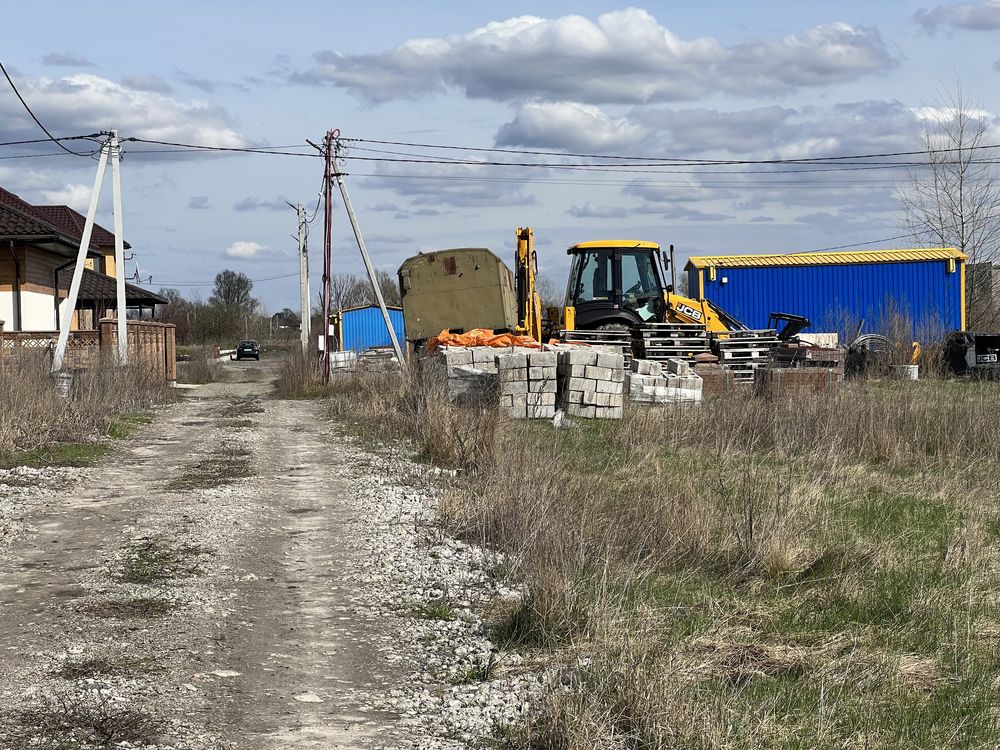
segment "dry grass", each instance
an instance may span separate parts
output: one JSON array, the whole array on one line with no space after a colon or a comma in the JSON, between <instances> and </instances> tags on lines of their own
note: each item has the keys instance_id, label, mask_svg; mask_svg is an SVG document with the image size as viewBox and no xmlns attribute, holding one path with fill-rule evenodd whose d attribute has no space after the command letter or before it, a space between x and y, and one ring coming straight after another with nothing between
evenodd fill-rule
<instances>
[{"instance_id":1,"label":"dry grass","mask_svg":"<svg viewBox=\"0 0 1000 750\"><path fill-rule=\"evenodd\" d=\"M177 378L179 383L194 384L205 384L215 382L221 379L223 375L223 365L214 357L214 350L210 347L199 347L190 352L190 361L177 362Z\"/></svg>"},{"instance_id":2,"label":"dry grass","mask_svg":"<svg viewBox=\"0 0 1000 750\"><path fill-rule=\"evenodd\" d=\"M841 395L769 401L736 395L690 408L629 410L621 422L584 423L565 431L502 419L491 409L456 409L429 383L412 378L358 376L338 383L330 409L374 441L405 434L428 460L463 470L464 482L443 507L443 521L453 532L504 551L510 576L524 585L525 601L495 624L497 643L547 646L581 656L550 689L536 723L507 729L497 742L509 748L567 750L663 748L990 747L998 735L996 650L1000 643L1000 511L996 506L1000 457L1000 385L980 382L851 382Z\"/></svg>"},{"instance_id":3,"label":"dry grass","mask_svg":"<svg viewBox=\"0 0 1000 750\"><path fill-rule=\"evenodd\" d=\"M155 404L166 402L170 396L166 386L137 369L107 366L75 372L71 398L65 400L59 397L50 374L48 356L27 354L7 357L0 366L0 463L14 463L24 460L44 460L48 452L57 458L65 452L60 445L90 443L104 436L121 437L146 419L138 415ZM84 448L75 452L89 453Z\"/></svg>"}]
</instances>

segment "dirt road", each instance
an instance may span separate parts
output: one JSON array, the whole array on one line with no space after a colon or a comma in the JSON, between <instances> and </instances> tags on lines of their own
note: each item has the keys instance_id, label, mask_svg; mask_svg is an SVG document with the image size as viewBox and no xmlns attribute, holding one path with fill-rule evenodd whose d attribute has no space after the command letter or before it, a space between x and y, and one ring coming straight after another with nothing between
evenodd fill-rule
<instances>
[{"instance_id":1,"label":"dirt road","mask_svg":"<svg viewBox=\"0 0 1000 750\"><path fill-rule=\"evenodd\" d=\"M276 365L268 361L226 364L230 380L193 390L95 467L56 477L47 491L10 491L7 502L23 504L20 532L0 544L0 748L73 747L85 737L117 747L280 749L395 747L413 743L416 718L374 708L392 703L371 696L406 695L408 675L425 667L392 652L409 626L404 618L387 617L361 582L372 564L372 528L356 498L377 459L346 445L320 413L317 402L273 400L267 396Z\"/></svg>"}]
</instances>

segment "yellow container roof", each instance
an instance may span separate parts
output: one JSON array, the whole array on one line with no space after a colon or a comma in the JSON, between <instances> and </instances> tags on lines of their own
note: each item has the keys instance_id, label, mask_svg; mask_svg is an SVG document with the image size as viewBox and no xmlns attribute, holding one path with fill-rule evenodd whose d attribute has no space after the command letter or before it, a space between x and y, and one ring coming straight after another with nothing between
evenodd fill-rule
<instances>
[{"instance_id":1,"label":"yellow container roof","mask_svg":"<svg viewBox=\"0 0 1000 750\"><path fill-rule=\"evenodd\" d=\"M904 262L953 259L963 261L967 259L966 254L954 248L917 248L913 249L894 249L855 251L815 252L780 254L697 256L690 256L686 268L729 267L770 267Z\"/></svg>"},{"instance_id":2,"label":"yellow container roof","mask_svg":"<svg viewBox=\"0 0 1000 750\"><path fill-rule=\"evenodd\" d=\"M578 243L570 247L569 251L577 249L604 248L644 248L659 249L659 244L654 242L641 240L630 240L612 239L610 240L600 240Z\"/></svg>"}]
</instances>

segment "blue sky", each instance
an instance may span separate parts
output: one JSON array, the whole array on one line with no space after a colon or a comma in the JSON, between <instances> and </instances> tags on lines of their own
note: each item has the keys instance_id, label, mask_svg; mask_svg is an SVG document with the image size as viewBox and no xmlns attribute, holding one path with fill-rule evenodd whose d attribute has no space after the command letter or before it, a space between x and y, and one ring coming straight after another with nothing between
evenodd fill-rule
<instances>
[{"instance_id":1,"label":"blue sky","mask_svg":"<svg viewBox=\"0 0 1000 750\"><path fill-rule=\"evenodd\" d=\"M45 30L6 38L1 57L34 111L59 136L117 127L123 136L225 146L301 144L335 126L352 138L632 156L740 159L798 158L912 149L941 86L958 78L996 131L1000 2L936 3L901 2L649 3L633 6L593 2L479 3L180 2L131 5L104 21L96 9L65 1L4 9L8 28ZM806 250L901 235L896 172L810 175L602 172L346 161L348 186L376 264L393 273L402 259L418 251L453 246L488 246L509 260L515 226L534 225L544 272L561 284L568 244L603 237L632 237L676 244L681 257L691 254ZM294 215L283 200L314 205L322 174L319 160L287 157L144 154L133 144L124 161L125 232L152 287L169 286L207 297L214 273L230 267L257 279L295 273ZM84 210L96 163L68 156L0 160L0 184L34 202L66 202ZM0 89L0 141L34 138L39 132L8 89ZM334 271L360 272L357 250L338 200L335 221ZM258 282L256 291L271 311L298 304L295 277ZM321 242L319 219L311 234L313 289L318 285ZM3 148L0 157L53 152L53 147ZM427 154L423 149L368 145L372 148ZM388 156L352 148L348 156Z\"/></svg>"}]
</instances>

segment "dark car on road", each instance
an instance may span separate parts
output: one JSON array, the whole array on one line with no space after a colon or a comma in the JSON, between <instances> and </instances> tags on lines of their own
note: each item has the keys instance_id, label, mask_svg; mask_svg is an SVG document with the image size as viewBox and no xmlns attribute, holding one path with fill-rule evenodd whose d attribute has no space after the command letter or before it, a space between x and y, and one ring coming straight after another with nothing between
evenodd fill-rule
<instances>
[{"instance_id":1,"label":"dark car on road","mask_svg":"<svg viewBox=\"0 0 1000 750\"><path fill-rule=\"evenodd\" d=\"M245 340L240 342L236 350L235 356L235 360L252 359L259 361L260 357L260 348L258 342L251 340Z\"/></svg>"}]
</instances>

